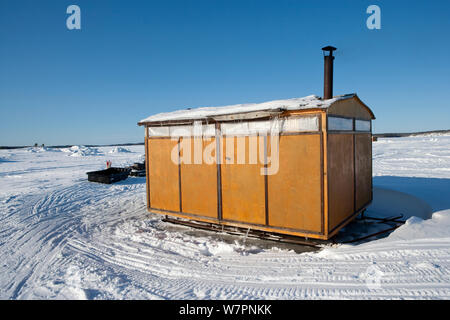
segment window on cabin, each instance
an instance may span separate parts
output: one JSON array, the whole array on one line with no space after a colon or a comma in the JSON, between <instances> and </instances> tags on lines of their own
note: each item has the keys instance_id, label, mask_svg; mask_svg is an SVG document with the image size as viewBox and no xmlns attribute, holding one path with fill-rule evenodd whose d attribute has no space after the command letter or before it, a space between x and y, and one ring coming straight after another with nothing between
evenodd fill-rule
<instances>
[{"instance_id":1,"label":"window on cabin","mask_svg":"<svg viewBox=\"0 0 450 320\"><path fill-rule=\"evenodd\" d=\"M357 131L370 132L371 130L371 121L369 120L357 120L359 119L355 120L355 130Z\"/></svg>"},{"instance_id":2,"label":"window on cabin","mask_svg":"<svg viewBox=\"0 0 450 320\"><path fill-rule=\"evenodd\" d=\"M328 131L353 131L353 119L349 118L334 117L330 116L328 118L328 125L327 127Z\"/></svg>"}]
</instances>

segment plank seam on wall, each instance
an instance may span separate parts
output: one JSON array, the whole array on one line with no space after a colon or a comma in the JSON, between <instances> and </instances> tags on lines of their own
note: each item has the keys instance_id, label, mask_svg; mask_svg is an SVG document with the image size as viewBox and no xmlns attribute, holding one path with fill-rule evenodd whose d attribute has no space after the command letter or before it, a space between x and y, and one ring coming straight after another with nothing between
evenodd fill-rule
<instances>
[{"instance_id":1,"label":"plank seam on wall","mask_svg":"<svg viewBox=\"0 0 450 320\"><path fill-rule=\"evenodd\" d=\"M321 116L320 128L321 134L323 158L323 162L322 169L323 170L322 181L323 186L322 188L323 196L322 200L323 206L323 220L324 228L323 232L328 238L329 220L329 206L328 197L329 199L328 190L328 159L327 138L327 134L328 136L327 129L328 129L327 124L327 115L324 111Z\"/></svg>"},{"instance_id":2,"label":"plank seam on wall","mask_svg":"<svg viewBox=\"0 0 450 320\"><path fill-rule=\"evenodd\" d=\"M179 187L179 211L182 212L182 190L181 183L182 185L181 176L181 148L180 150L181 139L183 138L179 137L178 140L178 165Z\"/></svg>"},{"instance_id":3,"label":"plank seam on wall","mask_svg":"<svg viewBox=\"0 0 450 320\"><path fill-rule=\"evenodd\" d=\"M265 135L264 138L264 170L265 178L264 176L265 190L265 223L268 227L269 223L269 213L268 200L269 202L268 195L268 177L267 172L268 174L267 167L267 158L268 148L267 144L268 142L267 135ZM259 135L258 138L256 139L259 139Z\"/></svg>"},{"instance_id":4,"label":"plank seam on wall","mask_svg":"<svg viewBox=\"0 0 450 320\"><path fill-rule=\"evenodd\" d=\"M357 205L356 204L356 189L357 185L356 178L357 180L356 169L356 135L354 134L352 135L353 147L353 205L354 203L353 209L354 213L356 210ZM353 120L353 126L355 129L355 120Z\"/></svg>"},{"instance_id":5,"label":"plank seam on wall","mask_svg":"<svg viewBox=\"0 0 450 320\"><path fill-rule=\"evenodd\" d=\"M216 132L216 155L217 177L217 201L218 219L222 221L222 184L221 163L221 139L220 134L221 126L219 122L215 122Z\"/></svg>"},{"instance_id":6,"label":"plank seam on wall","mask_svg":"<svg viewBox=\"0 0 450 320\"><path fill-rule=\"evenodd\" d=\"M322 121L322 117L318 115L319 126L319 130L320 134L319 136L320 160L320 187L321 215L321 232L323 235L324 231L324 190L323 192L324 186L323 182L324 174L324 170L323 149L323 142Z\"/></svg>"},{"instance_id":7,"label":"plank seam on wall","mask_svg":"<svg viewBox=\"0 0 450 320\"><path fill-rule=\"evenodd\" d=\"M324 160L323 139L323 133L321 129L321 125L322 119L320 119L320 170L320 184L321 192L320 196L321 202L321 233L324 234L324 215L325 217L324 210Z\"/></svg>"},{"instance_id":8,"label":"plank seam on wall","mask_svg":"<svg viewBox=\"0 0 450 320\"><path fill-rule=\"evenodd\" d=\"M370 139L370 173L371 191L371 201L373 201L373 158L372 141L372 132L370 132L369 141ZM372 122L371 124L371 131L372 129Z\"/></svg>"},{"instance_id":9,"label":"plank seam on wall","mask_svg":"<svg viewBox=\"0 0 450 320\"><path fill-rule=\"evenodd\" d=\"M324 141L324 145L326 149L327 163L327 191L327 222L326 231L328 237L330 233L330 185L329 180L330 168L330 164L328 152L328 143L329 138L328 125L328 114L326 117L326 131L325 135L326 141Z\"/></svg>"},{"instance_id":10,"label":"plank seam on wall","mask_svg":"<svg viewBox=\"0 0 450 320\"><path fill-rule=\"evenodd\" d=\"M150 200L150 189L149 172L149 168L150 162L149 164L148 138L148 128L149 127L145 126L145 155L146 175L146 185L147 191L147 208L149 208L151 207Z\"/></svg>"}]
</instances>

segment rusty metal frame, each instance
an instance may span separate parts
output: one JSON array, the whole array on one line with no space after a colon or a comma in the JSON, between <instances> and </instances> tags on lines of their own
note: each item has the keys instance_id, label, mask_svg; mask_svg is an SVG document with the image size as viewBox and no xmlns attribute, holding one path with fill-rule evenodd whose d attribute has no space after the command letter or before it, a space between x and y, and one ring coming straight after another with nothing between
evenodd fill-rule
<instances>
[{"instance_id":1,"label":"rusty metal frame","mask_svg":"<svg viewBox=\"0 0 450 320\"><path fill-rule=\"evenodd\" d=\"M207 220L212 221L220 222L220 220L216 218L197 214L182 212L165 209L151 207L151 208L148 209L151 211L158 211L162 213L168 213L177 215L190 216L199 218Z\"/></svg>"},{"instance_id":2,"label":"rusty metal frame","mask_svg":"<svg viewBox=\"0 0 450 320\"><path fill-rule=\"evenodd\" d=\"M321 239L314 239L314 241L309 240L307 237L303 237L303 239L299 239L298 236L294 236L283 233L253 229L240 226L226 225L224 224L220 225L209 222L205 222L196 220L192 220L183 218L166 216L162 221L186 226L215 232L223 232L234 235L246 235L244 236L264 240L310 246L319 249L319 245L327 242Z\"/></svg>"},{"instance_id":3,"label":"rusty metal frame","mask_svg":"<svg viewBox=\"0 0 450 320\"><path fill-rule=\"evenodd\" d=\"M236 225L244 225L252 227L260 227L270 229L275 231L278 230L282 230L289 231L295 233L299 233L323 236L324 234L315 231L296 229L281 227L268 226L261 224L252 223L239 221L235 220L224 219L220 220L216 218L204 216L192 213L174 211L170 210L155 208L149 208L150 211L157 211L162 214L167 213L182 216L197 218L200 220L206 220L220 224L223 223L230 223Z\"/></svg>"},{"instance_id":4,"label":"rusty metal frame","mask_svg":"<svg viewBox=\"0 0 450 320\"><path fill-rule=\"evenodd\" d=\"M151 211L157 211L163 214L167 213L176 215L180 215L188 217L198 218L200 220L207 220L218 224L225 223L230 223L236 225L246 225L250 226L257 227L269 228L274 230L284 230L296 233L310 234L315 235L324 235L323 233L307 230L288 228L283 227L269 226L262 224L258 224L239 221L236 220L224 219L219 220L219 219L196 214L188 213L156 208L152 207L148 209Z\"/></svg>"},{"instance_id":5,"label":"rusty metal frame","mask_svg":"<svg viewBox=\"0 0 450 320\"><path fill-rule=\"evenodd\" d=\"M283 227L279 227L267 225L251 223L233 220L228 219L224 219L219 222L225 222L243 225L268 228L275 230L284 230L292 232L307 234L318 235L324 235L323 233L309 230L296 229Z\"/></svg>"}]
</instances>

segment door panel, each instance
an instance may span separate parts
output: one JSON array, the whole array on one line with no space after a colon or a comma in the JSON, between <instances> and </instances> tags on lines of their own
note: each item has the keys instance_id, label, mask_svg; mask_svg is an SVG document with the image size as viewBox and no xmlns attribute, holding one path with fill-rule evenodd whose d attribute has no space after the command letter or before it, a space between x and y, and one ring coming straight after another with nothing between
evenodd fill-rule
<instances>
[{"instance_id":1,"label":"door panel","mask_svg":"<svg viewBox=\"0 0 450 320\"><path fill-rule=\"evenodd\" d=\"M179 198L180 194L179 186L178 147L178 142L170 139L164 139L152 138L148 140L149 178L148 176L149 182L150 204L151 208L180 212L180 202Z\"/></svg>"},{"instance_id":2,"label":"door panel","mask_svg":"<svg viewBox=\"0 0 450 320\"><path fill-rule=\"evenodd\" d=\"M372 197L372 153L371 134L356 134L355 137L355 156L356 186L356 210L360 209L370 201Z\"/></svg>"},{"instance_id":3,"label":"door panel","mask_svg":"<svg viewBox=\"0 0 450 320\"><path fill-rule=\"evenodd\" d=\"M208 139L200 138L182 138L181 162L181 179L182 201L182 211L186 213L190 213L198 215L216 218L218 217L217 190L217 174L216 155L215 151L216 142L215 138ZM194 139L200 145L202 154L197 159L199 163L194 163ZM184 155L188 155L190 150L190 156L184 161Z\"/></svg>"},{"instance_id":4,"label":"door panel","mask_svg":"<svg viewBox=\"0 0 450 320\"><path fill-rule=\"evenodd\" d=\"M328 179L329 201L329 232L354 213L354 167L353 144L353 134L328 134Z\"/></svg>"},{"instance_id":5,"label":"door panel","mask_svg":"<svg viewBox=\"0 0 450 320\"><path fill-rule=\"evenodd\" d=\"M256 224L265 224L265 192L264 175L260 173L264 166L258 160L258 163L249 163L250 159L254 159L254 150L251 151L250 145L257 146L257 152L259 152L258 139L257 135L249 137L226 137L221 139L222 161L221 167L222 183L222 209L223 219Z\"/></svg>"},{"instance_id":6,"label":"door panel","mask_svg":"<svg viewBox=\"0 0 450 320\"><path fill-rule=\"evenodd\" d=\"M268 193L269 225L279 227L317 232L322 232L322 189L320 135L302 135L280 136L279 145L279 168L278 173L268 176Z\"/></svg>"}]
</instances>

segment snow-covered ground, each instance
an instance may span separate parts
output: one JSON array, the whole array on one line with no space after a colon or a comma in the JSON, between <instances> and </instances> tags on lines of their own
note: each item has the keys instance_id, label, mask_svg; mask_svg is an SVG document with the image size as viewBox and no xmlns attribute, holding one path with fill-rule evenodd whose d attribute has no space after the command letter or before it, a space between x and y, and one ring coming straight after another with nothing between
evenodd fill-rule
<instances>
[{"instance_id":1,"label":"snow-covered ground","mask_svg":"<svg viewBox=\"0 0 450 320\"><path fill-rule=\"evenodd\" d=\"M108 159L115 166L121 166L142 160L143 146L87 148L76 147L60 150L41 148L0 150L0 299L301 299L308 299L450 298L450 136L434 136L382 139L374 143L374 201L366 214L381 216L405 215L407 223L384 238L355 245L330 245L317 252L299 253L276 243L265 246L236 237L233 242L221 235L201 231L195 237L191 229L161 222L161 217L145 213L145 178L129 178L111 186L87 182L86 172L104 168ZM364 222L346 227L347 234L363 228Z\"/></svg>"}]
</instances>

